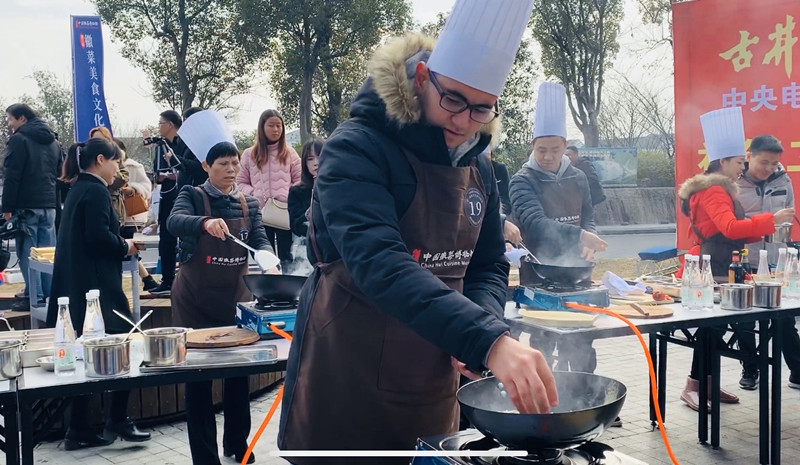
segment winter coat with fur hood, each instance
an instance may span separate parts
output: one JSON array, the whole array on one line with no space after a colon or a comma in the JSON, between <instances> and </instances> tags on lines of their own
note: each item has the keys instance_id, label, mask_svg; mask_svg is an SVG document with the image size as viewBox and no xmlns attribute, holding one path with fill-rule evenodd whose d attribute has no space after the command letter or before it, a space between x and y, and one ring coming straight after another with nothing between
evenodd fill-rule
<instances>
[{"instance_id":1,"label":"winter coat with fur hood","mask_svg":"<svg viewBox=\"0 0 800 465\"><path fill-rule=\"evenodd\" d=\"M734 201L739 195L739 189L735 182L725 175L717 174L698 174L684 182L679 191L679 196L683 213L687 215L700 233L706 239L719 233L730 239L742 239L747 243L759 241L763 236L775 232L773 213L766 213L758 214L746 219L737 219L734 212ZM690 227L689 236L695 244L700 244L701 240Z\"/></svg>"},{"instance_id":2,"label":"winter coat with fur hood","mask_svg":"<svg viewBox=\"0 0 800 465\"><path fill-rule=\"evenodd\" d=\"M341 259L358 288L379 308L402 322L447 353L475 368L482 367L492 346L509 328L502 318L507 286L508 269L501 223L499 194L490 161L478 156L488 144L499 122L495 120L482 128L478 142L458 161L458 166L468 166L476 159L486 193L486 209L478 240L463 282L463 295L451 289L416 261L401 237L399 222L413 201L417 188L414 172L402 148L407 149L423 163L453 166L442 128L427 124L413 89L413 78L417 62L427 61L435 40L419 35L411 34L394 40L377 50L368 67L369 77L355 98L350 110L350 119L340 124L326 142L320 157L320 167L312 198L313 227L322 257L315 257L310 246L309 261L329 263ZM302 347L302 334L297 331L304 326L299 313L294 338L297 347ZM315 283L321 271L316 270L308 280Z\"/></svg>"}]
</instances>

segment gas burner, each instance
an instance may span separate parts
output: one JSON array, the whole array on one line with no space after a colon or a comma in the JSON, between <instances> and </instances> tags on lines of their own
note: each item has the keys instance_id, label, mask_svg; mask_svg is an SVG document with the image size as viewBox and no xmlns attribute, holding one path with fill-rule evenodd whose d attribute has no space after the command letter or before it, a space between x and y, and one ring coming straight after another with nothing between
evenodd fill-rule
<instances>
[{"instance_id":1,"label":"gas burner","mask_svg":"<svg viewBox=\"0 0 800 465\"><path fill-rule=\"evenodd\" d=\"M288 301L284 301L268 300L258 299L254 306L255 310L266 311L293 310L297 308L298 304L298 300Z\"/></svg>"}]
</instances>

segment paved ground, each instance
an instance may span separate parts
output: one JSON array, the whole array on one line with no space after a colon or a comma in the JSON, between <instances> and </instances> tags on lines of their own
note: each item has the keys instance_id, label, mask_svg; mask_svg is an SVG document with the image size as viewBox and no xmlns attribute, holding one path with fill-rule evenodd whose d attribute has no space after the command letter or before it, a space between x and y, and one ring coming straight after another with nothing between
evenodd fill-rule
<instances>
[{"instance_id":1,"label":"paved ground","mask_svg":"<svg viewBox=\"0 0 800 465\"><path fill-rule=\"evenodd\" d=\"M678 400L689 368L691 353L688 349L672 345L669 349L666 420L668 436L680 465L735 464L758 464L757 391L744 391L738 388L740 370L738 362L724 359L722 365L722 385L740 396L742 400L739 405L723 405L721 450L712 450L710 446L698 445L696 437L696 414ZM602 436L602 441L651 465L670 465L660 434L652 431L649 420L648 403L647 365L638 341L632 336L597 341L598 363L597 373L616 378L627 385L629 393L621 415L624 423L623 428L613 428ZM190 464L191 460L184 422L160 425L152 429L153 439L143 445L119 442L108 447L74 452L65 452L60 442L40 444L35 451L36 463L97 465L102 464ZM800 421L800 391L787 388L788 372L784 364L782 461L787 464L800 464L800 429L796 427ZM269 456L269 451L274 450L277 433L277 415L269 425L256 447L257 463L279 465L287 462ZM266 414L275 396L275 390L251 402L254 433ZM222 435L222 416L217 414L219 443ZM234 463L233 459L223 459L223 463Z\"/></svg>"}]
</instances>

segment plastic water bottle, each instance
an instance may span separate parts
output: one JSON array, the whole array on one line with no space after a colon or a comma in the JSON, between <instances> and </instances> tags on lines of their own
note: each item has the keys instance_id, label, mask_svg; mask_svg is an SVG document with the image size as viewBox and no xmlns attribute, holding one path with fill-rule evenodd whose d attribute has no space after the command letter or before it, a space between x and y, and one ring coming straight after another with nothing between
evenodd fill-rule
<instances>
[{"instance_id":1,"label":"plastic water bottle","mask_svg":"<svg viewBox=\"0 0 800 465\"><path fill-rule=\"evenodd\" d=\"M59 376L70 376L74 374L76 367L76 362L75 341L76 337L69 311L69 297L58 297L58 313L55 332L54 367L55 374Z\"/></svg>"},{"instance_id":2,"label":"plastic water bottle","mask_svg":"<svg viewBox=\"0 0 800 465\"><path fill-rule=\"evenodd\" d=\"M789 256L785 273L786 291L787 298L792 299L797 299L800 295L800 263L798 263L798 253L797 249L789 248L788 251Z\"/></svg>"},{"instance_id":3,"label":"plastic water bottle","mask_svg":"<svg viewBox=\"0 0 800 465\"><path fill-rule=\"evenodd\" d=\"M694 270L691 282L691 294L689 307L691 310L698 311L702 309L704 285L702 270L700 266L700 256L693 256L693 264Z\"/></svg>"},{"instance_id":4,"label":"plastic water bottle","mask_svg":"<svg viewBox=\"0 0 800 465\"><path fill-rule=\"evenodd\" d=\"M700 304L702 310L713 310L714 306L714 290L715 282L711 267L711 255L705 254L701 256L703 260L702 273L702 296Z\"/></svg>"},{"instance_id":5,"label":"plastic water bottle","mask_svg":"<svg viewBox=\"0 0 800 465\"><path fill-rule=\"evenodd\" d=\"M105 336L105 328L99 298L100 293L98 289L94 289L89 291L85 294L86 298L86 309L84 322L82 332L83 341L94 338L100 338Z\"/></svg>"},{"instance_id":6,"label":"plastic water bottle","mask_svg":"<svg viewBox=\"0 0 800 465\"><path fill-rule=\"evenodd\" d=\"M687 253L684 258L684 269L682 277L680 292L681 301L683 308L690 308L691 294L691 284L694 270L693 267L693 255Z\"/></svg>"},{"instance_id":7,"label":"plastic water bottle","mask_svg":"<svg viewBox=\"0 0 800 465\"><path fill-rule=\"evenodd\" d=\"M779 254L775 271L775 281L781 283L782 286L785 286L785 281L784 277L787 261L787 250L784 246L778 249Z\"/></svg>"},{"instance_id":8,"label":"plastic water bottle","mask_svg":"<svg viewBox=\"0 0 800 465\"><path fill-rule=\"evenodd\" d=\"M768 257L768 250L759 250L759 259L758 266L756 274L759 282L767 281L770 277Z\"/></svg>"}]
</instances>

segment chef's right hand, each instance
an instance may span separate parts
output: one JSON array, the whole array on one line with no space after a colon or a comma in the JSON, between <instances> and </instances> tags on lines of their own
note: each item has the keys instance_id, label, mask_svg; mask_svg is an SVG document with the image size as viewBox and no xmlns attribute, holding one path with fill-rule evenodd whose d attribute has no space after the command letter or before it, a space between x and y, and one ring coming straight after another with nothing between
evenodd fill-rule
<instances>
[{"instance_id":1,"label":"chef's right hand","mask_svg":"<svg viewBox=\"0 0 800 465\"><path fill-rule=\"evenodd\" d=\"M585 230L581 231L580 241L583 246L590 249L601 252L606 250L608 244L598 236L595 234Z\"/></svg>"},{"instance_id":2,"label":"chef's right hand","mask_svg":"<svg viewBox=\"0 0 800 465\"><path fill-rule=\"evenodd\" d=\"M503 383L511 401L521 413L548 413L552 407L558 405L558 396L554 377L546 360L542 353L506 335L497 340L491 351L487 360L487 366L498 380Z\"/></svg>"},{"instance_id":3,"label":"chef's right hand","mask_svg":"<svg viewBox=\"0 0 800 465\"><path fill-rule=\"evenodd\" d=\"M796 211L792 208L787 208L778 211L774 215L774 220L776 225L784 223L791 223Z\"/></svg>"},{"instance_id":4,"label":"chef's right hand","mask_svg":"<svg viewBox=\"0 0 800 465\"><path fill-rule=\"evenodd\" d=\"M224 241L229 233L228 227L226 223L223 219L219 218L214 218L206 220L203 224L203 228L207 233Z\"/></svg>"}]
</instances>

